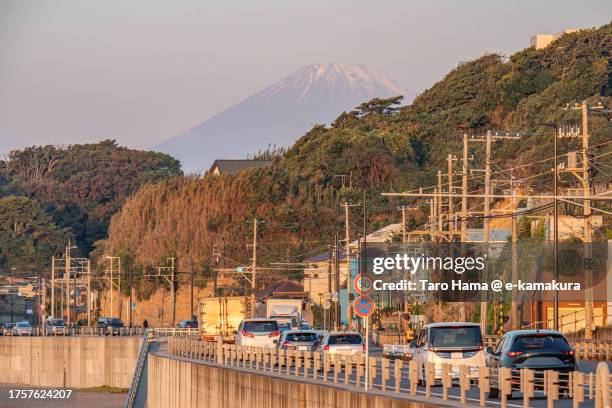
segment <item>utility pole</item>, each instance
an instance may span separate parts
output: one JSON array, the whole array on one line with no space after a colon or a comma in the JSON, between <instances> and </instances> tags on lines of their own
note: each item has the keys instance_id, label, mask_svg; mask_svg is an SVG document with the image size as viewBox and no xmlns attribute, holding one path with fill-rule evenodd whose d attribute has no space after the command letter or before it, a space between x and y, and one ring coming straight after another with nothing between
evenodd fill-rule
<instances>
[{"instance_id":1,"label":"utility pole","mask_svg":"<svg viewBox=\"0 0 612 408\"><path fill-rule=\"evenodd\" d=\"M70 252L71 242L69 237L68 242L68 246L66 247L66 251L65 255L66 259L65 270L64 279L65 277L66 292L65 296L66 300L67 316L67 325L70 326L70 281L71 265Z\"/></svg>"},{"instance_id":2,"label":"utility pole","mask_svg":"<svg viewBox=\"0 0 612 408\"><path fill-rule=\"evenodd\" d=\"M448 182L448 196L447 194L448 207L449 230L455 231L454 208L454 202L452 193L453 191L453 155L448 153L447 160Z\"/></svg>"},{"instance_id":3,"label":"utility pole","mask_svg":"<svg viewBox=\"0 0 612 408\"><path fill-rule=\"evenodd\" d=\"M591 213L591 200L585 199L583 203L584 242L585 244L584 248L585 270L587 285L585 304L585 337L592 340L593 330L593 315L592 292L592 271L591 267L592 251L592 234L590 221ZM591 192L590 175L589 142L588 111L587 101L583 101L581 105L582 123L582 145L583 193L584 197L590 197Z\"/></svg>"},{"instance_id":4,"label":"utility pole","mask_svg":"<svg viewBox=\"0 0 612 408\"><path fill-rule=\"evenodd\" d=\"M50 313L51 319L54 319L55 315L55 278L56 260L54 255L52 258L51 279L51 315Z\"/></svg>"},{"instance_id":5,"label":"utility pole","mask_svg":"<svg viewBox=\"0 0 612 408\"><path fill-rule=\"evenodd\" d=\"M468 201L467 197L468 191L468 135L464 133L463 138L462 176L461 219L461 240L464 244L468 240L467 235L467 223Z\"/></svg>"},{"instance_id":6,"label":"utility pole","mask_svg":"<svg viewBox=\"0 0 612 408\"><path fill-rule=\"evenodd\" d=\"M338 234L336 234L334 240L334 267L335 287L334 289L337 296L337 300L334 305L335 315L335 327L338 328L341 323L341 311L339 293L340 287L339 283L340 279L339 268L339 243Z\"/></svg>"},{"instance_id":7,"label":"utility pole","mask_svg":"<svg viewBox=\"0 0 612 408\"><path fill-rule=\"evenodd\" d=\"M585 100L579 105L575 105L567 108L581 111L581 134L578 135L573 132L566 134L562 133L560 137L581 137L582 141L582 176L579 176L577 172L570 171L580 180L583 188L583 233L584 251L583 255L584 259L585 287L585 338L592 339L594 323L593 325L592 276L592 230L590 218L592 213L591 202L593 197L591 197L591 191L589 147L589 126L588 122L589 110L600 110L604 107L601 104L597 106L589 107Z\"/></svg>"},{"instance_id":8,"label":"utility pole","mask_svg":"<svg viewBox=\"0 0 612 408\"><path fill-rule=\"evenodd\" d=\"M170 258L171 262L170 270L171 272L171 293L172 301L171 322L171 326L174 327L175 323L176 299L175 286L175 259L176 258L172 257Z\"/></svg>"},{"instance_id":9,"label":"utility pole","mask_svg":"<svg viewBox=\"0 0 612 408\"><path fill-rule=\"evenodd\" d=\"M345 223L345 253L347 273L347 320L348 326L350 329L352 322L351 292L352 280L350 270L350 239L349 216L349 203L345 201L342 206L344 207Z\"/></svg>"},{"instance_id":10,"label":"utility pole","mask_svg":"<svg viewBox=\"0 0 612 408\"><path fill-rule=\"evenodd\" d=\"M130 263L128 264L129 270L129 283L130 287L129 304L129 325L130 329L132 327L133 319L133 277L132 264Z\"/></svg>"},{"instance_id":11,"label":"utility pole","mask_svg":"<svg viewBox=\"0 0 612 408\"><path fill-rule=\"evenodd\" d=\"M91 263L90 259L87 259L87 299L86 304L87 318L88 326L91 326Z\"/></svg>"},{"instance_id":12,"label":"utility pole","mask_svg":"<svg viewBox=\"0 0 612 408\"><path fill-rule=\"evenodd\" d=\"M558 134L555 130L553 148L554 152L553 165L553 193L554 197L553 201L554 221L554 239L553 243L554 247L554 280L558 282L559 276L558 253L558 240L559 236L558 233L559 225L558 220L559 216L558 211L558 200L557 196L558 192L558 157L557 159L558 151L558 146L557 144ZM559 305L558 292L556 289L553 293L553 327L557 332L559 329Z\"/></svg>"},{"instance_id":13,"label":"utility pole","mask_svg":"<svg viewBox=\"0 0 612 408\"><path fill-rule=\"evenodd\" d=\"M328 245L329 256L328 259L328 264L327 283L329 298L330 303L334 303L332 301L332 265L333 249L333 245ZM328 310L324 310L324 314L329 313L329 317L328 321L331 328L331 320L332 322L331 315L331 307Z\"/></svg>"},{"instance_id":14,"label":"utility pole","mask_svg":"<svg viewBox=\"0 0 612 408\"><path fill-rule=\"evenodd\" d=\"M402 217L402 243L406 244L406 208L403 204L400 208L401 209Z\"/></svg>"},{"instance_id":15,"label":"utility pole","mask_svg":"<svg viewBox=\"0 0 612 408\"><path fill-rule=\"evenodd\" d=\"M518 247L517 249L518 237L517 213L518 205L516 195L516 183L513 175L512 177L511 183L512 195L512 276L511 276L513 287L511 295L511 320L512 330L518 330L519 328L518 306L517 297L518 271Z\"/></svg>"},{"instance_id":16,"label":"utility pole","mask_svg":"<svg viewBox=\"0 0 612 408\"><path fill-rule=\"evenodd\" d=\"M253 218L253 232L252 255L252 284L251 307L251 316L253 319L256 315L255 308L256 279L257 275L257 230L258 222L257 218Z\"/></svg>"},{"instance_id":17,"label":"utility pole","mask_svg":"<svg viewBox=\"0 0 612 408\"><path fill-rule=\"evenodd\" d=\"M191 271L191 278L190 297L190 319L193 318L194 314L194 273L195 272Z\"/></svg>"},{"instance_id":18,"label":"utility pole","mask_svg":"<svg viewBox=\"0 0 612 408\"><path fill-rule=\"evenodd\" d=\"M491 132L489 129L486 134L485 144L486 142L485 163L485 182L484 215L484 221L483 240L487 256L489 251L488 245L489 243L489 228L491 183L491 150L492 138ZM486 335L487 311L487 300L485 296L484 301L481 301L480 309L481 321L481 332ZM484 280L488 281L487 271L485 270Z\"/></svg>"},{"instance_id":19,"label":"utility pole","mask_svg":"<svg viewBox=\"0 0 612 408\"><path fill-rule=\"evenodd\" d=\"M442 190L442 173L439 169L437 173L438 184L437 193L438 191L437 210L437 214L438 232L440 232L440 236L442 236L443 228L443 212L442 195L443 197Z\"/></svg>"}]
</instances>

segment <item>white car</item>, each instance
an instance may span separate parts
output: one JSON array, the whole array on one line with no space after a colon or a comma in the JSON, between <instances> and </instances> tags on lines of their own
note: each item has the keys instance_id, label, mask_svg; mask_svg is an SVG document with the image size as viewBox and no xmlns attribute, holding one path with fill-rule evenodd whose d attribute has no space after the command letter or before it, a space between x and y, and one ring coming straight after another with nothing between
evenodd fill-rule
<instances>
[{"instance_id":1,"label":"white car","mask_svg":"<svg viewBox=\"0 0 612 408\"><path fill-rule=\"evenodd\" d=\"M420 381L425 381L425 369L428 362L434 364L434 380L442 379L442 363L448 363L452 365L452 375L454 379L459 378L460 366L465 365L471 367L469 378L476 378L479 366L483 368L486 364L483 340L479 324L471 323L433 323L426 325L420 330L416 342L416 347L413 352L412 359L418 362Z\"/></svg>"},{"instance_id":2,"label":"white car","mask_svg":"<svg viewBox=\"0 0 612 408\"><path fill-rule=\"evenodd\" d=\"M281 335L278 322L276 320L263 318L256 318L254 319L246 319L241 322L236 332L235 344L239 346L275 347Z\"/></svg>"},{"instance_id":3,"label":"white car","mask_svg":"<svg viewBox=\"0 0 612 408\"><path fill-rule=\"evenodd\" d=\"M21 321L23 322L18 322L15 326L14 331L16 336L32 336L32 326L26 321Z\"/></svg>"},{"instance_id":4,"label":"white car","mask_svg":"<svg viewBox=\"0 0 612 408\"><path fill-rule=\"evenodd\" d=\"M325 334L319 346L319 350L321 350L322 356L329 355L332 359L334 355L338 355L341 362L346 361L353 361L355 357L365 354L365 343L361 335L356 332L331 332Z\"/></svg>"}]
</instances>

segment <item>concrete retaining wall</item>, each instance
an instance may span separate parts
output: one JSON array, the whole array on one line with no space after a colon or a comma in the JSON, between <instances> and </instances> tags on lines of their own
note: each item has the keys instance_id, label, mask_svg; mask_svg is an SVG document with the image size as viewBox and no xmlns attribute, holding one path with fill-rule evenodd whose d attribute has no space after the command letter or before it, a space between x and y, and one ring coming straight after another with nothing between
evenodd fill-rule
<instances>
[{"instance_id":1,"label":"concrete retaining wall","mask_svg":"<svg viewBox=\"0 0 612 408\"><path fill-rule=\"evenodd\" d=\"M142 340L142 337L80 337L0 337L0 383L38 386L83 388L105 386L129 388Z\"/></svg>"},{"instance_id":2,"label":"concrete retaining wall","mask_svg":"<svg viewBox=\"0 0 612 408\"><path fill-rule=\"evenodd\" d=\"M179 407L184 408L240 408L244 407L255 408L337 408L356 407L379 408L418 408L435 407L432 403L408 401L343 389L339 387L320 385L305 381L287 380L280 377L274 377L197 363L193 363L150 353L148 360L148 389L147 408ZM447 406L453 406L450 402Z\"/></svg>"}]
</instances>

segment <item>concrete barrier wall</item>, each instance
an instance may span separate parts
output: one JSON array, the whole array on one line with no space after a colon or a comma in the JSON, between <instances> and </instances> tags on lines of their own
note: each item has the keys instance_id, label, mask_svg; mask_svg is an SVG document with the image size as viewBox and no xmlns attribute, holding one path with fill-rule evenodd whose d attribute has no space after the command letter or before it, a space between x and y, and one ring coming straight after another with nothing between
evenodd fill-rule
<instances>
[{"instance_id":1,"label":"concrete barrier wall","mask_svg":"<svg viewBox=\"0 0 612 408\"><path fill-rule=\"evenodd\" d=\"M129 388L142 340L142 337L97 337L80 336L76 337L0 337L0 383L38 386L83 388L105 386Z\"/></svg>"},{"instance_id":2,"label":"concrete barrier wall","mask_svg":"<svg viewBox=\"0 0 612 408\"><path fill-rule=\"evenodd\" d=\"M379 408L418 408L435 407L432 403L408 401L343 389L339 387L320 385L305 381L289 380L278 377L254 374L236 370L179 360L153 354L148 356L148 389L147 408L179 407L184 408L296 408L337 408L356 407ZM449 402L448 406L454 406Z\"/></svg>"}]
</instances>

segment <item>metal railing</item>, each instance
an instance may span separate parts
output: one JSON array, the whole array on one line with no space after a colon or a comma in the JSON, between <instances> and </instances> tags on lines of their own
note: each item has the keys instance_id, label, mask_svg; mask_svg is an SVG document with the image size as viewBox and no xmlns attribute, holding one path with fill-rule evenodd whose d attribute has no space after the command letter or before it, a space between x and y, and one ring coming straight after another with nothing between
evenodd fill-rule
<instances>
[{"instance_id":1,"label":"metal railing","mask_svg":"<svg viewBox=\"0 0 612 408\"><path fill-rule=\"evenodd\" d=\"M158 327L150 329L156 336L161 337L183 337L188 338L199 339L201 336L199 329L195 328L187 328L165 327Z\"/></svg>"},{"instance_id":2,"label":"metal railing","mask_svg":"<svg viewBox=\"0 0 612 408\"><path fill-rule=\"evenodd\" d=\"M105 328L86 326L67 327L50 329L43 327L33 327L28 334L19 335L14 331L10 334L6 334L9 336L21 337L26 336L72 336L76 335L89 336L103 336L107 335L120 336L142 336L144 332L144 329L139 327Z\"/></svg>"},{"instance_id":3,"label":"metal railing","mask_svg":"<svg viewBox=\"0 0 612 408\"><path fill-rule=\"evenodd\" d=\"M153 333L146 329L145 328L143 339L136 364L133 376L132 377L125 404L124 403L124 408L132 408L137 391L148 350L149 343L154 340Z\"/></svg>"},{"instance_id":4,"label":"metal railing","mask_svg":"<svg viewBox=\"0 0 612 408\"><path fill-rule=\"evenodd\" d=\"M168 337L168 352L176 357L220 364L226 366L291 377L313 380L317 382L331 383L404 395L424 395L426 399L439 398L445 400L454 399L465 403L469 400L484 406L490 397L499 396L502 408L508 407L508 400L513 392L521 392L525 408L529 406L532 399L545 397L549 408L563 395L573 400L573 407L578 407L586 400L594 400L597 408L610 407L612 392L612 380L607 363L598 363L597 373L565 372L545 370L475 367L464 365L438 364L428 363L420 367L416 361L405 362L400 359L391 360L386 358L370 357L368 361L369 370L365 370L366 361L363 354L345 358L325 353L241 346L182 338ZM433 385L441 385L442 392L432 392Z\"/></svg>"}]
</instances>

